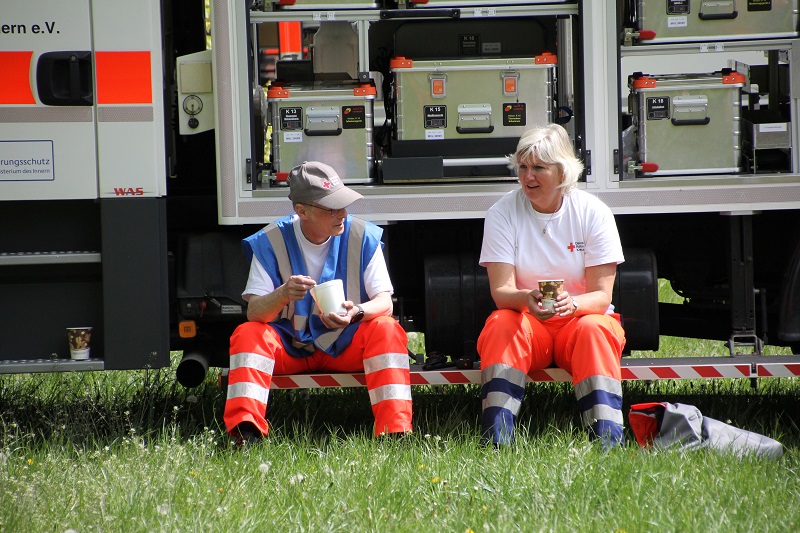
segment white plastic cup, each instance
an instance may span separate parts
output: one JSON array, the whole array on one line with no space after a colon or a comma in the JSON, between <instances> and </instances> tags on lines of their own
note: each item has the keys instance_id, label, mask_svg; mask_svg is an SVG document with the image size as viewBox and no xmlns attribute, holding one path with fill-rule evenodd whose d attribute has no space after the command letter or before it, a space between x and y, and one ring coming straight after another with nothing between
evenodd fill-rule
<instances>
[{"instance_id":1,"label":"white plastic cup","mask_svg":"<svg viewBox=\"0 0 800 533\"><path fill-rule=\"evenodd\" d=\"M92 327L68 327L67 330L67 336L70 352L70 356L72 360L88 360L90 357L90 346Z\"/></svg>"},{"instance_id":2,"label":"white plastic cup","mask_svg":"<svg viewBox=\"0 0 800 533\"><path fill-rule=\"evenodd\" d=\"M336 279L314 286L310 291L312 296L321 312L325 314L333 312L342 315L347 315L347 310L343 305L345 298L342 280Z\"/></svg>"}]
</instances>

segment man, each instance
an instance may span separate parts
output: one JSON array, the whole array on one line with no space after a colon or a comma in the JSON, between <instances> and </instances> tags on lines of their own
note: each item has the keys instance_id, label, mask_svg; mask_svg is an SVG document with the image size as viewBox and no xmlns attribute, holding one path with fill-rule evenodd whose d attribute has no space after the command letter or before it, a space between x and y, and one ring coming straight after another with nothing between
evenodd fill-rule
<instances>
[{"instance_id":1,"label":"man","mask_svg":"<svg viewBox=\"0 0 800 533\"><path fill-rule=\"evenodd\" d=\"M247 322L237 328L231 338L228 390L224 419L228 432L241 443L257 441L269 432L265 416L272 376L315 372L364 372L375 421L374 435L400 434L412 431L412 415L407 337L401 326L393 319L392 288L382 251L381 228L347 214L346 208L363 196L344 185L332 167L319 162L306 162L292 169L289 176L290 198L296 213L280 219L244 240L243 245L252 263L243 298L248 301ZM341 278L345 289L344 314L319 314L309 292L315 284Z\"/></svg>"}]
</instances>

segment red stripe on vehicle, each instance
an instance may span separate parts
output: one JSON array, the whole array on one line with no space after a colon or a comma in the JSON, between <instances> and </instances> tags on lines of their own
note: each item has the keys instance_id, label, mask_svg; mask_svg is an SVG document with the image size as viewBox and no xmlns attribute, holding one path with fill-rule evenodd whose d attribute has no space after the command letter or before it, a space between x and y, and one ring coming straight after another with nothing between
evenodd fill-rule
<instances>
[{"instance_id":1,"label":"red stripe on vehicle","mask_svg":"<svg viewBox=\"0 0 800 533\"><path fill-rule=\"evenodd\" d=\"M13 52L0 52L0 73L2 73L2 81L0 84L0 104L36 104L30 84L30 76L31 60L33 55L33 51L15 51Z\"/></svg>"},{"instance_id":2,"label":"red stripe on vehicle","mask_svg":"<svg viewBox=\"0 0 800 533\"><path fill-rule=\"evenodd\" d=\"M97 104L152 104L153 100L152 92L151 59L149 51L107 51L95 53L97 84Z\"/></svg>"}]
</instances>

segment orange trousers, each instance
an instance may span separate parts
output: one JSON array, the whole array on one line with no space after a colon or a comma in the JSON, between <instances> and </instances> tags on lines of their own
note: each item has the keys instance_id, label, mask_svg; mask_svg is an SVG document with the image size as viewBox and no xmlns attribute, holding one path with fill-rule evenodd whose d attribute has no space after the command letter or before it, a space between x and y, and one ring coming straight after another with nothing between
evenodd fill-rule
<instances>
[{"instance_id":1,"label":"orange trousers","mask_svg":"<svg viewBox=\"0 0 800 533\"><path fill-rule=\"evenodd\" d=\"M595 314L572 317L555 317L542 322L528 313L505 309L493 312L487 320L478 340L478 350L481 360L483 437L497 444L508 444L513 438L513 428L523 398L528 374L555 365L568 371L572 376L582 420L593 438L602 438L604 444L614 445L623 442L622 400L620 360L625 341L624 332L616 316Z\"/></svg>"},{"instance_id":2,"label":"orange trousers","mask_svg":"<svg viewBox=\"0 0 800 533\"><path fill-rule=\"evenodd\" d=\"M407 337L402 327L391 317L381 316L360 324L350 345L335 358L319 350L305 358L294 357L286 352L280 336L271 325L257 322L248 322L237 327L231 338L227 399L224 411L224 422L228 431L232 433L237 425L246 421L253 423L266 436L269 428L265 417L272 375L290 375L314 372L364 372L375 421L374 434L401 433L412 431L412 412Z\"/></svg>"}]
</instances>

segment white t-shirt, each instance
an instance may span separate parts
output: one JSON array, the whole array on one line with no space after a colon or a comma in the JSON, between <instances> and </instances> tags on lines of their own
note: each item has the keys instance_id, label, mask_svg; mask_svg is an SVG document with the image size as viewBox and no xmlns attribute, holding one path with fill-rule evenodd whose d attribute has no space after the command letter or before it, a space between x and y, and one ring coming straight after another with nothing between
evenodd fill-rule
<instances>
[{"instance_id":1,"label":"white t-shirt","mask_svg":"<svg viewBox=\"0 0 800 533\"><path fill-rule=\"evenodd\" d=\"M296 213L293 217L293 226L295 234L305 260L308 275L315 280L319 280L323 270L331 241L330 237L325 243L315 244L307 240L302 233ZM381 246L378 246L374 255L365 269L364 274L365 289L370 299L382 292L393 293L393 289L386 265ZM251 295L267 295L276 289L272 280L255 255L253 255L247 284L242 296L245 301L249 301Z\"/></svg>"},{"instance_id":2,"label":"white t-shirt","mask_svg":"<svg viewBox=\"0 0 800 533\"><path fill-rule=\"evenodd\" d=\"M560 209L552 214L537 213L520 188L506 194L489 209L486 216L480 262L483 267L488 263L506 263L516 266L516 282L518 290L538 288L538 279L564 279L564 289L574 296L586 293L585 268L609 263L619 264L625 260L613 213L601 200L584 191L575 188L566 196Z\"/></svg>"}]
</instances>

